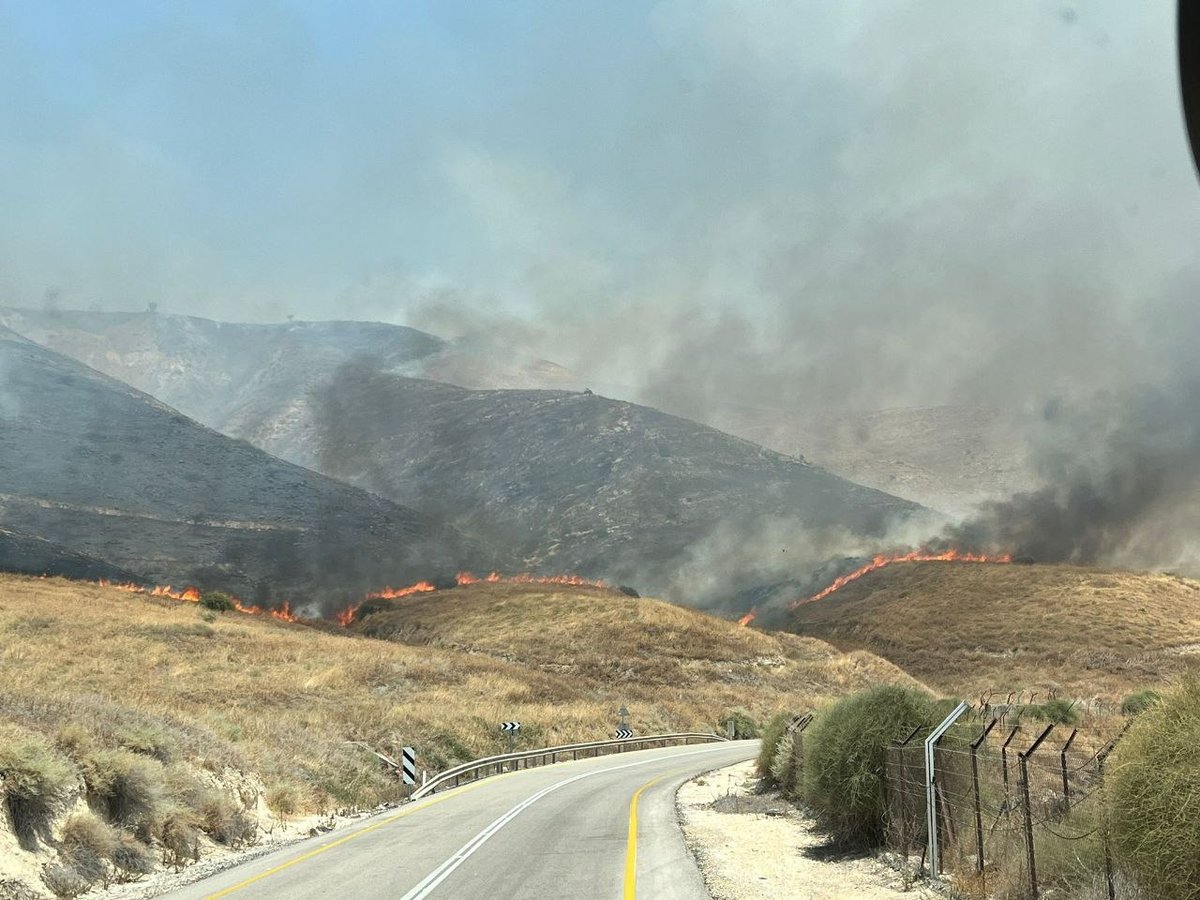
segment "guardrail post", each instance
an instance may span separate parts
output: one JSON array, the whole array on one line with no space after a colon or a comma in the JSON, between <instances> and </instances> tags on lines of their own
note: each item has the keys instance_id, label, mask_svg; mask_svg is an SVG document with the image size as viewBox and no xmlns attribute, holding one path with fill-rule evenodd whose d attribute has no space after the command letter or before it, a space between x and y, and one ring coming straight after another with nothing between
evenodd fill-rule
<instances>
[{"instance_id":1,"label":"guardrail post","mask_svg":"<svg viewBox=\"0 0 1200 900\"><path fill-rule=\"evenodd\" d=\"M935 773L935 751L937 742L962 714L970 708L970 704L965 701L960 701L953 711L931 732L924 742L925 756L929 860L931 878L936 880L940 872L940 866L938 840L937 789Z\"/></svg>"},{"instance_id":2,"label":"guardrail post","mask_svg":"<svg viewBox=\"0 0 1200 900\"><path fill-rule=\"evenodd\" d=\"M1018 754L1019 773L1023 812L1025 838L1030 889L1032 900L1038 900L1039 890L1037 879L1032 815L1028 771L1028 761L1053 729L1055 724L1051 723L1042 732L1027 751Z\"/></svg>"}]
</instances>

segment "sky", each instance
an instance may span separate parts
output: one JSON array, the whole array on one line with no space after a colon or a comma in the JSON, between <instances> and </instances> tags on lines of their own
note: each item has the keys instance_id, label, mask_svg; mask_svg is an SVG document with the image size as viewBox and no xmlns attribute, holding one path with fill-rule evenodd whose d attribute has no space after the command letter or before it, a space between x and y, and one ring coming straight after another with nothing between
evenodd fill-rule
<instances>
[{"instance_id":1,"label":"sky","mask_svg":"<svg viewBox=\"0 0 1200 900\"><path fill-rule=\"evenodd\" d=\"M241 321L348 318L398 323L547 356L602 384L632 385L641 398L703 419L714 405L890 407L962 402L1034 406L1134 384L1169 385L1181 314L1189 324L1200 234L1200 192L1186 149L1175 80L1173 3L928 0L572 2L73 2L0 0L0 304L120 310L147 308Z\"/></svg>"}]
</instances>

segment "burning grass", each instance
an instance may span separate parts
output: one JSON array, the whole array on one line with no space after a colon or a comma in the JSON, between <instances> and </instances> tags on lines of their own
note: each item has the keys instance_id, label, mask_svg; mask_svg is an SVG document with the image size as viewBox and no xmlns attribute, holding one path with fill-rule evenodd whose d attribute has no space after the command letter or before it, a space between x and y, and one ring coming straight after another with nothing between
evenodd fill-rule
<instances>
[{"instance_id":1,"label":"burning grass","mask_svg":"<svg viewBox=\"0 0 1200 900\"><path fill-rule=\"evenodd\" d=\"M820 601L802 604L792 610L791 627L801 633L827 640L844 649L867 649L879 654L940 690L975 697L991 694L991 703L1005 703L1010 693L1038 691L1044 700L1052 689L1061 697L1098 698L1112 704L1133 691L1155 686L1195 661L1200 653L1200 582L1165 574L1136 573L1050 565L967 565L913 562L866 573Z\"/></svg>"},{"instance_id":2,"label":"burning grass","mask_svg":"<svg viewBox=\"0 0 1200 900\"><path fill-rule=\"evenodd\" d=\"M20 736L30 790L14 797L30 833L45 834L45 816L82 813L78 798L88 795L93 811L174 866L189 862L201 843L244 841L246 825L236 813L265 816L268 801L278 817L375 804L399 796L398 786L371 756L344 742L357 739L390 754L406 743L418 748L419 765L431 770L503 748L497 722L520 718L527 745L608 737L624 702L638 731L710 729L733 707L745 707L761 722L779 709L818 702L874 682L908 680L896 668L867 653L843 654L816 640L763 633L668 604L581 585L480 583L388 601L370 601L357 628L392 638L376 641L327 623L317 628L203 608L200 604L62 580L0 576L0 727ZM117 852L98 838L92 856ZM46 798L45 810L29 806L29 793Z\"/></svg>"}]
</instances>

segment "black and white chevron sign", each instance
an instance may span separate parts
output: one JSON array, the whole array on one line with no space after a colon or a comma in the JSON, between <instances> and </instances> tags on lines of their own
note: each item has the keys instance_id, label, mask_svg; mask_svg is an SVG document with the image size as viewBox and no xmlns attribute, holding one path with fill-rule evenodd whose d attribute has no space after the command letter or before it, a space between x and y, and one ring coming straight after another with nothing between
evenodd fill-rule
<instances>
[{"instance_id":1,"label":"black and white chevron sign","mask_svg":"<svg viewBox=\"0 0 1200 900\"><path fill-rule=\"evenodd\" d=\"M631 738L635 735L631 729L620 727L615 730L615 737L622 740Z\"/></svg>"},{"instance_id":2,"label":"black and white chevron sign","mask_svg":"<svg viewBox=\"0 0 1200 900\"><path fill-rule=\"evenodd\" d=\"M500 723L500 730L505 733L514 733L519 732L522 724L518 721L510 721Z\"/></svg>"},{"instance_id":3,"label":"black and white chevron sign","mask_svg":"<svg viewBox=\"0 0 1200 900\"><path fill-rule=\"evenodd\" d=\"M412 747L402 747L402 767L401 771L404 784L411 786L416 784L415 752Z\"/></svg>"}]
</instances>

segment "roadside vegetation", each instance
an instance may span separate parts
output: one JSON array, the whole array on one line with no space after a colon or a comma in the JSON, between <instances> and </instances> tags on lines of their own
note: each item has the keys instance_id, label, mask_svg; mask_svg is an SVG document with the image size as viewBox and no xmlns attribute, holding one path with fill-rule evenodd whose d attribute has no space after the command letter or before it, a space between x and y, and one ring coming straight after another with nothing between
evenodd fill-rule
<instances>
[{"instance_id":1,"label":"roadside vegetation","mask_svg":"<svg viewBox=\"0 0 1200 900\"><path fill-rule=\"evenodd\" d=\"M815 704L879 681L911 681L893 666L867 653L843 654L816 640L767 634L667 604L589 588L483 584L422 597L419 605L384 604L352 631L325 624L299 625L223 611L220 598L193 605L62 580L0 576L0 881L35 876L59 896L73 896L88 886L138 878L152 868L185 866L217 847L241 847L284 820L379 805L403 796L394 776L355 740L394 757L405 743L418 748L418 765L432 771L504 748L498 722L522 720L521 747L609 738L623 704L636 731L716 730L731 721L737 734L750 734L796 698ZM366 636L377 629L388 641Z\"/></svg>"},{"instance_id":2,"label":"roadside vegetation","mask_svg":"<svg viewBox=\"0 0 1200 900\"><path fill-rule=\"evenodd\" d=\"M1031 768L1035 850L1039 882L1046 895L1081 900L1105 896L1106 844L1118 897L1163 900L1200 900L1200 833L1196 826L1196 810L1200 809L1200 673L1187 672L1173 688L1163 692L1141 691L1124 704L1126 718L1109 723L1114 749L1094 736L1070 769L1081 779L1070 804L1057 797L1058 754ZM922 774L899 775L893 767L902 757L890 756L887 749L917 728L927 729L945 717L954 701L940 700L921 688L893 684L859 691L818 709L811 725L798 736L787 729L793 713L782 712L765 725L757 769L763 780L808 809L836 849L894 850L896 833L905 826L917 848L925 842ZM951 845L943 836L943 853L951 860L947 870L959 895L974 898L1022 898L1028 896L1022 811L991 783L983 784L984 810L1000 809L987 831L986 880L976 876L972 837ZM981 731L979 722L964 722L950 730L939 746L941 787L954 805L970 794L962 782L967 743ZM1075 721L1069 701L1026 706L1018 717L1036 724L1035 735L1050 721L1064 726L1068 735ZM943 808L945 835L971 829L970 815ZM897 789L918 800L907 823L895 823ZM894 858L913 877L917 863L905 854ZM1103 778L1094 763L1097 749L1106 757ZM900 765L921 768L915 755ZM1095 770L1095 777L1084 778L1081 769ZM919 756L919 741L909 748Z\"/></svg>"}]
</instances>

